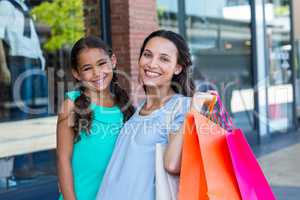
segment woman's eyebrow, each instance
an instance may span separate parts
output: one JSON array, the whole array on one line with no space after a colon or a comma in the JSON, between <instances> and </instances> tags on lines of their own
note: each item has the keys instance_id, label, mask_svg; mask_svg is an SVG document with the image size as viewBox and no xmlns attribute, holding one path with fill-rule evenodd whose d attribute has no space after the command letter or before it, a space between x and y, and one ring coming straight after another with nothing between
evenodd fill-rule
<instances>
[{"instance_id":1,"label":"woman's eyebrow","mask_svg":"<svg viewBox=\"0 0 300 200\"><path fill-rule=\"evenodd\" d=\"M160 53L161 56L169 57L170 59L171 56L169 54L165 53ZM148 49L143 50L146 52L152 53L152 51Z\"/></svg>"},{"instance_id":2,"label":"woman's eyebrow","mask_svg":"<svg viewBox=\"0 0 300 200\"><path fill-rule=\"evenodd\" d=\"M171 56L166 53L161 53L160 55L162 56L171 57Z\"/></svg>"}]
</instances>

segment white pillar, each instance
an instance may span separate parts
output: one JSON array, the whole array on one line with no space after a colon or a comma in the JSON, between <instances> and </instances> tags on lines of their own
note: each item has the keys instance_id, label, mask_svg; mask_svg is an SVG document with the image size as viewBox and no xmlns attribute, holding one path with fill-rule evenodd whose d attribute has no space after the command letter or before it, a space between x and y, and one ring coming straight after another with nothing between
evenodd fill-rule
<instances>
[{"instance_id":1,"label":"white pillar","mask_svg":"<svg viewBox=\"0 0 300 200\"><path fill-rule=\"evenodd\" d=\"M264 4L264 0L253 0L253 18L255 21L255 29L254 33L256 42L254 42L255 55L256 59L254 62L256 64L255 68L256 74L256 84L254 88L256 90L257 94L256 100L257 104L256 117L258 117L258 126L259 138L263 138L268 135L268 120L267 115L268 117L267 101L268 97L267 96L267 86L268 82L267 77L268 77L267 70L267 48L265 28L265 17Z\"/></svg>"}]
</instances>

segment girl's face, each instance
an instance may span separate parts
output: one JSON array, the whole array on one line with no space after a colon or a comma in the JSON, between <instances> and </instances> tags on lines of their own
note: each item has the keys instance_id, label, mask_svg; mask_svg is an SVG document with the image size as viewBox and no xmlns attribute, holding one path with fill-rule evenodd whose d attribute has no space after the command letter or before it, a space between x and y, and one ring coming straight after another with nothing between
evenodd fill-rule
<instances>
[{"instance_id":1,"label":"girl's face","mask_svg":"<svg viewBox=\"0 0 300 200\"><path fill-rule=\"evenodd\" d=\"M159 88L163 86L169 86L170 88L172 78L174 74L178 75L181 71L183 67L177 64L177 60L178 52L176 46L170 41L164 38L160 37L155 37L150 39L146 45L144 51L143 51L139 61L139 79L144 86L154 87Z\"/></svg>"},{"instance_id":2,"label":"girl's face","mask_svg":"<svg viewBox=\"0 0 300 200\"><path fill-rule=\"evenodd\" d=\"M81 51L77 58L78 62L77 70L72 70L73 76L78 80L82 82L86 88L95 91L99 92L105 90L109 90L109 87L112 80L113 74L113 70L116 64L116 59L114 55L110 58L104 50L96 48L88 48Z\"/></svg>"}]
</instances>

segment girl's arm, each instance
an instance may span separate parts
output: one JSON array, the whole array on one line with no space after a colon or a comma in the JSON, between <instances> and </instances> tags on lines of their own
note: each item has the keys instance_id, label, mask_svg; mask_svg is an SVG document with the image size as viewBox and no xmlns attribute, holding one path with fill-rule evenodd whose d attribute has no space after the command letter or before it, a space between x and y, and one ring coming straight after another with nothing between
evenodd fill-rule
<instances>
[{"instance_id":1,"label":"girl's arm","mask_svg":"<svg viewBox=\"0 0 300 200\"><path fill-rule=\"evenodd\" d=\"M184 138L183 129L183 123L180 128L177 132L169 134L169 140L168 145L165 152L164 163L165 168L169 173L174 174L179 174L180 172L181 164L181 160L183 141L183 136ZM213 95L212 95L208 93L197 93L193 96L190 108L190 110L195 109L198 111L201 111L202 106L207 104L213 99Z\"/></svg>"},{"instance_id":2,"label":"girl's arm","mask_svg":"<svg viewBox=\"0 0 300 200\"><path fill-rule=\"evenodd\" d=\"M57 165L59 185L61 191L63 196L64 200L76 200L76 198L74 190L72 170L71 163L73 149L74 135L73 129L71 127L73 123L72 114L74 107L74 103L68 99L64 101L62 106L61 111L58 116L57 127L57 146L56 150L57 156Z\"/></svg>"}]
</instances>

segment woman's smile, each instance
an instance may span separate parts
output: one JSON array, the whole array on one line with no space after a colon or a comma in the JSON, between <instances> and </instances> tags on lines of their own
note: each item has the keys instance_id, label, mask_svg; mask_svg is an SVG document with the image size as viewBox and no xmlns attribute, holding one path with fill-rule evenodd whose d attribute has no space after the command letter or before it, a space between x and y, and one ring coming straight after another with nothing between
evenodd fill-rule
<instances>
[{"instance_id":1,"label":"woman's smile","mask_svg":"<svg viewBox=\"0 0 300 200\"><path fill-rule=\"evenodd\" d=\"M145 69L144 71L146 76L146 77L151 78L157 78L162 75L161 74L161 73L150 70Z\"/></svg>"}]
</instances>

